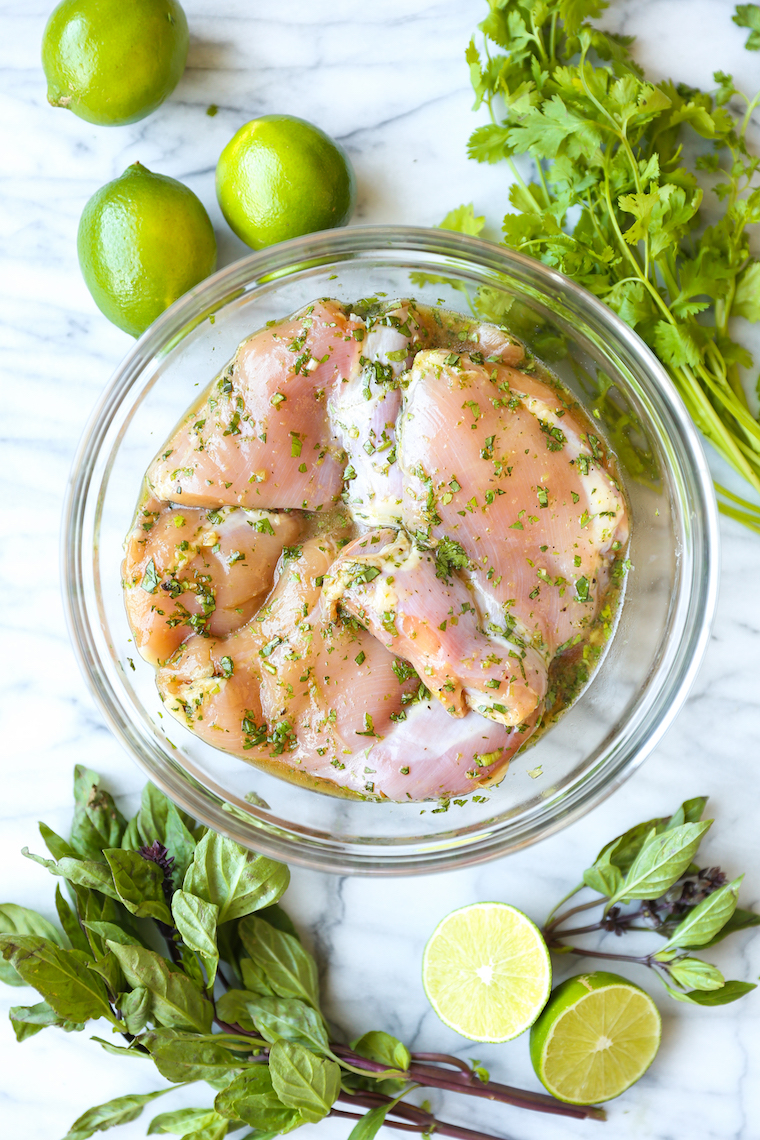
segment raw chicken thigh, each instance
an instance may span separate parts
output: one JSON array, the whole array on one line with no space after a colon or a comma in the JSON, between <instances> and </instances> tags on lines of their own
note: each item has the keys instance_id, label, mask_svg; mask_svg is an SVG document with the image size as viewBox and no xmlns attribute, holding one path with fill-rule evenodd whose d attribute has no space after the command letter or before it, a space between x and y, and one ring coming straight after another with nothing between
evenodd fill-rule
<instances>
[{"instance_id":1,"label":"raw chicken thigh","mask_svg":"<svg viewBox=\"0 0 760 1140\"><path fill-rule=\"evenodd\" d=\"M123 573L126 607L140 653L155 666L164 707L204 740L281 776L333 794L412 801L463 795L502 777L511 757L541 724L553 661L589 638L628 534L627 510L604 447L564 389L524 369L525 350L502 328L405 300L351 309L325 298L243 342L231 363L184 420L147 472L147 491L127 543Z\"/></svg>"}]
</instances>

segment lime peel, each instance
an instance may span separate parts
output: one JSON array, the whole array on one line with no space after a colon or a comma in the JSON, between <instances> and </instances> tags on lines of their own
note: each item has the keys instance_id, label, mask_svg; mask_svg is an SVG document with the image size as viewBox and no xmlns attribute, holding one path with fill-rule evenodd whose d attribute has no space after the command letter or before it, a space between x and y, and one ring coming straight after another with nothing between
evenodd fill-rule
<instances>
[{"instance_id":1,"label":"lime peel","mask_svg":"<svg viewBox=\"0 0 760 1140\"><path fill-rule=\"evenodd\" d=\"M481 902L455 910L441 921L433 932L424 951L422 973L425 992L435 1012L445 1024L470 1040L493 1043L511 1040L529 1028L546 1004L551 988L551 965L549 953L540 931L525 914L509 904L497 902Z\"/></svg>"}]
</instances>

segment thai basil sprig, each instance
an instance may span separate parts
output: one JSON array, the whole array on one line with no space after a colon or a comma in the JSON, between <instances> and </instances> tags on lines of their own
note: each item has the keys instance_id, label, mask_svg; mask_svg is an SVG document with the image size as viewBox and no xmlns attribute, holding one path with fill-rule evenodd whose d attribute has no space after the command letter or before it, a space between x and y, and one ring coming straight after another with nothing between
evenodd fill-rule
<instances>
[{"instance_id":1,"label":"thai basil sprig","mask_svg":"<svg viewBox=\"0 0 760 1140\"><path fill-rule=\"evenodd\" d=\"M543 930L549 948L555 952L634 963L652 968L675 1000L709 1006L732 1002L755 988L755 984L726 979L713 964L693 955L692 950L709 948L732 933L760 924L760 915L736 906L743 875L729 881L719 867L700 868L695 861L700 843L713 821L701 821L707 797L699 797L685 801L673 816L643 821L606 845L583 875L583 880L550 914ZM629 931L651 931L665 938L665 944L644 955L629 955L576 946L575 938L595 932L612 933L619 936ZM566 923L574 915L603 906L601 920L567 929ZM597 897L557 914L558 908L585 887L597 892Z\"/></svg>"},{"instance_id":2,"label":"thai basil sprig","mask_svg":"<svg viewBox=\"0 0 760 1140\"><path fill-rule=\"evenodd\" d=\"M9 1015L19 1042L50 1026L81 1032L90 1020L105 1019L122 1043L94 1037L108 1053L153 1062L170 1087L156 1092L121 1097L87 1111L74 1124L64 1140L88 1140L94 1133L136 1119L148 1103L177 1086L204 1081L212 1090L213 1104L159 1114L150 1124L149 1134L174 1133L191 1140L220 1140L248 1124L244 1140L265 1140L332 1115L356 1121L351 1140L371 1140L382 1124L426 1135L434 1131L461 1140L494 1140L483 1134L438 1120L427 1109L402 1100L414 1088L431 1087L564 1116L603 1119L602 1110L562 1104L546 1094L515 1089L490 1080L487 1071L444 1054L411 1054L403 1043L381 1031L366 1033L349 1047L334 1041L320 1006L317 967L278 901L289 883L288 869L198 825L150 785L145 788L139 813L127 822L94 771L75 769L75 814L69 841L41 823L40 830L52 858L29 855L65 883L71 903L57 886L56 903L60 929L32 910L11 903L0 907L0 979L12 985L32 985L43 999L33 1006L15 1006Z\"/></svg>"}]
</instances>

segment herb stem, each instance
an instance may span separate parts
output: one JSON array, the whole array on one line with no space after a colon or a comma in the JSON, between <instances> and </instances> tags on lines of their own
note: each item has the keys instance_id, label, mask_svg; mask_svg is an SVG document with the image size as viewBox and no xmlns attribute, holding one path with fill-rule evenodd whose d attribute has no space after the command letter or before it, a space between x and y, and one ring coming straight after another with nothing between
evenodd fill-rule
<instances>
[{"instance_id":1,"label":"herb stem","mask_svg":"<svg viewBox=\"0 0 760 1140\"><path fill-rule=\"evenodd\" d=\"M421 1053L411 1053L412 1061L429 1062L436 1062L442 1064L447 1064L458 1068L470 1077L474 1076L472 1068L465 1062L451 1055L436 1053Z\"/></svg>"},{"instance_id":2,"label":"herb stem","mask_svg":"<svg viewBox=\"0 0 760 1140\"><path fill-rule=\"evenodd\" d=\"M574 915L603 904L606 904L607 900L605 896L600 896L585 903L569 909L545 925L542 932L546 938L560 925L569 918Z\"/></svg>"},{"instance_id":3,"label":"herb stem","mask_svg":"<svg viewBox=\"0 0 760 1140\"><path fill-rule=\"evenodd\" d=\"M574 1117L578 1119L590 1117L597 1119L604 1119L599 1110L591 1107L565 1104L546 1094L518 1089L491 1081L471 1083L471 1070L467 1076L438 1069L432 1064L413 1061L405 1076L419 1085L478 1097L510 1104L514 1106L548 1113ZM376 1073L386 1071L388 1066L359 1056L345 1046L331 1044L331 1052L345 1064L358 1069Z\"/></svg>"}]
</instances>

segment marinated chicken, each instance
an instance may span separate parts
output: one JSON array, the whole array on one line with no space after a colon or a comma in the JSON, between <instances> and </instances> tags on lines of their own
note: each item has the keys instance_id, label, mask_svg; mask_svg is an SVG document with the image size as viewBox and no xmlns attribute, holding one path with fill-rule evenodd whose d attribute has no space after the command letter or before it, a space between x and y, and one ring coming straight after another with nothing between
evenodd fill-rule
<instances>
[{"instance_id":1,"label":"marinated chicken","mask_svg":"<svg viewBox=\"0 0 760 1140\"><path fill-rule=\"evenodd\" d=\"M464 795L501 778L512 756L538 730L555 700L554 676L564 662L574 663L598 634L599 615L609 611L610 582L620 578L629 517L608 450L568 393L535 365L505 329L406 300L345 306L323 298L285 321L271 324L242 343L233 360L188 413L150 467L123 565L125 603L138 650L157 670L158 689L167 710L208 743L285 778L331 793L404 802Z\"/></svg>"}]
</instances>

